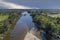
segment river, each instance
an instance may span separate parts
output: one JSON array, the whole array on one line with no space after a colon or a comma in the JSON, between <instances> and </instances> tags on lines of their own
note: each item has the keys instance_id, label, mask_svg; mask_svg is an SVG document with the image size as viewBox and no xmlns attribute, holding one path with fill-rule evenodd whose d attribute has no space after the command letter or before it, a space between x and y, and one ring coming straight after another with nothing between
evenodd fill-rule
<instances>
[{"instance_id":1,"label":"river","mask_svg":"<svg viewBox=\"0 0 60 40\"><path fill-rule=\"evenodd\" d=\"M24 40L24 36L25 37L27 32L33 28L35 31L39 31L38 30L33 21L31 16L30 15L27 11L23 12L22 11L22 16L20 18L17 22L14 28L11 32L11 40ZM42 32L40 33L41 37L42 38L44 38L41 40L46 40L44 32Z\"/></svg>"}]
</instances>

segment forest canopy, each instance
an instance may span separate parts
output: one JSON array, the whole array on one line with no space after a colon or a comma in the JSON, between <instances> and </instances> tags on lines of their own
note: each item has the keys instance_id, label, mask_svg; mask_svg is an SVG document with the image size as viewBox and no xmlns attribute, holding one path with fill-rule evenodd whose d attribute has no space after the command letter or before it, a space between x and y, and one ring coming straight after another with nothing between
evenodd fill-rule
<instances>
[{"instance_id":1,"label":"forest canopy","mask_svg":"<svg viewBox=\"0 0 60 40\"><path fill-rule=\"evenodd\" d=\"M42 11L44 10L38 10L40 11L34 10L36 11L30 11L30 13L33 19L34 24L35 23L39 30L41 29L45 31L47 33L49 33L54 36L54 35L60 37L60 15L59 17L60 13L57 11L52 11L46 10Z\"/></svg>"}]
</instances>

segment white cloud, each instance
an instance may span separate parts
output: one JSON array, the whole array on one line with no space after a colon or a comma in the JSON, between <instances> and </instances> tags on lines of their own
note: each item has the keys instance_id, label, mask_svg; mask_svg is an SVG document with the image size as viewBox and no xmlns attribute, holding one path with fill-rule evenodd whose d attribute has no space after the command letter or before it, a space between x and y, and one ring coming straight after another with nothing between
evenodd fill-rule
<instances>
[{"instance_id":1,"label":"white cloud","mask_svg":"<svg viewBox=\"0 0 60 40\"><path fill-rule=\"evenodd\" d=\"M30 7L19 5L14 3L6 2L2 0L0 0L0 6L3 6L10 9L34 9L34 7Z\"/></svg>"},{"instance_id":2,"label":"white cloud","mask_svg":"<svg viewBox=\"0 0 60 40\"><path fill-rule=\"evenodd\" d=\"M1 7L4 8L17 9L60 9L60 0L56 1L58 0L0 0L0 9ZM18 4L19 4L19 5L18 6Z\"/></svg>"}]
</instances>

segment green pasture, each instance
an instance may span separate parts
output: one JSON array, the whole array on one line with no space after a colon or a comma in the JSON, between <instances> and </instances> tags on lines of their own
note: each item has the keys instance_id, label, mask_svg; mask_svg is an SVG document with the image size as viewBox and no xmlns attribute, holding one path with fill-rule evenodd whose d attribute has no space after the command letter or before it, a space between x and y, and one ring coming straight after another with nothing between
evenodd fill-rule
<instances>
[{"instance_id":1,"label":"green pasture","mask_svg":"<svg viewBox=\"0 0 60 40\"><path fill-rule=\"evenodd\" d=\"M0 15L0 22L5 20L8 19L8 15Z\"/></svg>"}]
</instances>

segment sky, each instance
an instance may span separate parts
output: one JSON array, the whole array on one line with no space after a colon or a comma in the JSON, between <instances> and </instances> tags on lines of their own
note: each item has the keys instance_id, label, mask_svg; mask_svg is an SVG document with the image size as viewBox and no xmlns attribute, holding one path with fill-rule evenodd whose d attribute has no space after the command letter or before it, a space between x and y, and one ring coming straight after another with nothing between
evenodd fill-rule
<instances>
[{"instance_id":1,"label":"sky","mask_svg":"<svg viewBox=\"0 0 60 40\"><path fill-rule=\"evenodd\" d=\"M60 0L0 0L0 9L60 9Z\"/></svg>"}]
</instances>

